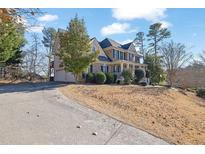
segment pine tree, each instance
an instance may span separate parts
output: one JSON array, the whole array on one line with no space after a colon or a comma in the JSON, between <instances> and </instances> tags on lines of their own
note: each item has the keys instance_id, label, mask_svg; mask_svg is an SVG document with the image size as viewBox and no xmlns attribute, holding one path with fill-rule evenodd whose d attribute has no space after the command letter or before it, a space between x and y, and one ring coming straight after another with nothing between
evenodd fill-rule
<instances>
[{"instance_id":1,"label":"pine tree","mask_svg":"<svg viewBox=\"0 0 205 154\"><path fill-rule=\"evenodd\" d=\"M23 34L23 30L18 27L17 29L17 25L11 22L7 22L0 24L0 63L1 65L5 65L8 64L8 60L11 64L12 62L12 58L14 61L14 57L15 57L20 53L18 53L21 47L24 45L25 41Z\"/></svg>"},{"instance_id":2,"label":"pine tree","mask_svg":"<svg viewBox=\"0 0 205 154\"><path fill-rule=\"evenodd\" d=\"M72 72L77 82L80 80L82 74L87 68L91 63L95 61L97 56L99 52L91 52L90 40L86 30L85 23L83 19L79 19L76 15L76 17L72 19L71 20L68 27L67 28L66 32L64 32L59 34L60 42L60 51L59 56L62 61L62 67L63 65L65 71L68 72Z\"/></svg>"},{"instance_id":3,"label":"pine tree","mask_svg":"<svg viewBox=\"0 0 205 154\"><path fill-rule=\"evenodd\" d=\"M164 71L162 65L161 57L157 56L156 58L155 56L150 54L151 55L146 55L144 62L148 65L148 70L150 71L150 75L151 81L152 83L156 83L159 84L160 82L165 80Z\"/></svg>"},{"instance_id":4,"label":"pine tree","mask_svg":"<svg viewBox=\"0 0 205 154\"><path fill-rule=\"evenodd\" d=\"M149 31L147 37L148 37L148 41L150 41L149 46L149 51L152 51L150 52L154 51L154 56L155 56L154 60L154 64L156 64L158 51L160 47L159 44L159 43L165 39L170 37L171 35L170 31L166 28L162 28L162 24L160 23L156 23L151 25L150 24Z\"/></svg>"},{"instance_id":5,"label":"pine tree","mask_svg":"<svg viewBox=\"0 0 205 154\"><path fill-rule=\"evenodd\" d=\"M134 41L137 47L138 46L140 50L140 52L143 56L144 57L145 56L144 43L145 39L144 36L144 32L138 32L136 35L136 37Z\"/></svg>"}]
</instances>

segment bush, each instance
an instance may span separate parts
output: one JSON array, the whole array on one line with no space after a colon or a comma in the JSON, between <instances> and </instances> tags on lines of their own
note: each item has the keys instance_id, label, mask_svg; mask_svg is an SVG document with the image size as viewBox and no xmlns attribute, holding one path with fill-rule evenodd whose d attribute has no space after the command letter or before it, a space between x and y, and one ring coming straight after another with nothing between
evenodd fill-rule
<instances>
[{"instance_id":1,"label":"bush","mask_svg":"<svg viewBox=\"0 0 205 154\"><path fill-rule=\"evenodd\" d=\"M94 83L95 81L95 75L92 73L88 73L86 76L86 82L89 83Z\"/></svg>"},{"instance_id":2,"label":"bush","mask_svg":"<svg viewBox=\"0 0 205 154\"><path fill-rule=\"evenodd\" d=\"M135 80L137 84L145 75L144 71L141 69L136 69L135 72Z\"/></svg>"},{"instance_id":3,"label":"bush","mask_svg":"<svg viewBox=\"0 0 205 154\"><path fill-rule=\"evenodd\" d=\"M106 75L102 72L98 72L96 75L96 83L99 84L104 84L106 80Z\"/></svg>"},{"instance_id":4,"label":"bush","mask_svg":"<svg viewBox=\"0 0 205 154\"><path fill-rule=\"evenodd\" d=\"M197 89L196 94L197 92L197 96L204 98L205 98L205 88L199 88L201 89Z\"/></svg>"},{"instance_id":5,"label":"bush","mask_svg":"<svg viewBox=\"0 0 205 154\"><path fill-rule=\"evenodd\" d=\"M147 82L145 81L143 81L138 84L142 86L147 86Z\"/></svg>"},{"instance_id":6,"label":"bush","mask_svg":"<svg viewBox=\"0 0 205 154\"><path fill-rule=\"evenodd\" d=\"M114 76L114 80L113 83L116 83L117 79L117 74L112 75Z\"/></svg>"},{"instance_id":7,"label":"bush","mask_svg":"<svg viewBox=\"0 0 205 154\"><path fill-rule=\"evenodd\" d=\"M132 80L132 75L131 71L127 70L123 71L121 75L124 77L124 84L130 84Z\"/></svg>"},{"instance_id":8,"label":"bush","mask_svg":"<svg viewBox=\"0 0 205 154\"><path fill-rule=\"evenodd\" d=\"M105 73L106 77L106 83L109 84L114 83L114 75L111 73Z\"/></svg>"}]
</instances>

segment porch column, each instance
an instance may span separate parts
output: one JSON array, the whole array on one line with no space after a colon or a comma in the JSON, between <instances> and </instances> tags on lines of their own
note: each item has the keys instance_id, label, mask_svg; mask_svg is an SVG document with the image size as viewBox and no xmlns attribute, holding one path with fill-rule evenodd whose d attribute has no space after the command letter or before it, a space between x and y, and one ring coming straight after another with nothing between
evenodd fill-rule
<instances>
[{"instance_id":1,"label":"porch column","mask_svg":"<svg viewBox=\"0 0 205 154\"><path fill-rule=\"evenodd\" d=\"M133 75L134 73L134 65L132 64L130 65L130 69L132 73Z\"/></svg>"},{"instance_id":2,"label":"porch column","mask_svg":"<svg viewBox=\"0 0 205 154\"><path fill-rule=\"evenodd\" d=\"M123 63L121 63L120 66L120 72L123 72Z\"/></svg>"}]
</instances>

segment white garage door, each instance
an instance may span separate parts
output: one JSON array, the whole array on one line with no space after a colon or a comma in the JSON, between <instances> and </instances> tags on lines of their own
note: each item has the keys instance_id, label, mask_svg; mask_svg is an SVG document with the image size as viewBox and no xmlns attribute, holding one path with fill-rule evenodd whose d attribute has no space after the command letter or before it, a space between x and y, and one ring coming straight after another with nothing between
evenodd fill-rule
<instances>
[{"instance_id":1,"label":"white garage door","mask_svg":"<svg viewBox=\"0 0 205 154\"><path fill-rule=\"evenodd\" d=\"M75 82L75 79L72 73L65 73L65 71L63 70L55 70L54 79L54 81L71 82Z\"/></svg>"}]
</instances>

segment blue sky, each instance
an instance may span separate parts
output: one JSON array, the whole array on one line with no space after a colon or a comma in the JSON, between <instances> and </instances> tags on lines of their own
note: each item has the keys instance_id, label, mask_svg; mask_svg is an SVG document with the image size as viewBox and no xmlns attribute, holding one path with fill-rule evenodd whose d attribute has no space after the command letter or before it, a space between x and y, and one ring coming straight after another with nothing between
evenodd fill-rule
<instances>
[{"instance_id":1,"label":"blue sky","mask_svg":"<svg viewBox=\"0 0 205 154\"><path fill-rule=\"evenodd\" d=\"M205 35L205 9L144 9L146 8L138 9L125 9L105 9L97 8L99 9L94 9L88 8L90 9L42 9L42 11L46 13L41 16L37 17L36 16L39 26L31 28L31 31L25 36L28 36L31 32L35 32L41 35L41 31L44 26L48 27L61 28L65 29L67 26L70 19L74 17L76 12L80 18L84 18L86 25L88 33L91 37L96 37L100 41L107 37L115 40L121 43L125 43L130 41L134 39L137 32L142 31L147 34L150 24L157 22L162 22L164 27L166 27L170 30L172 35L171 39L177 42L183 43L187 46L188 50L192 52L196 59L200 52L204 49L205 51L205 45L204 41Z\"/></svg>"}]
</instances>

